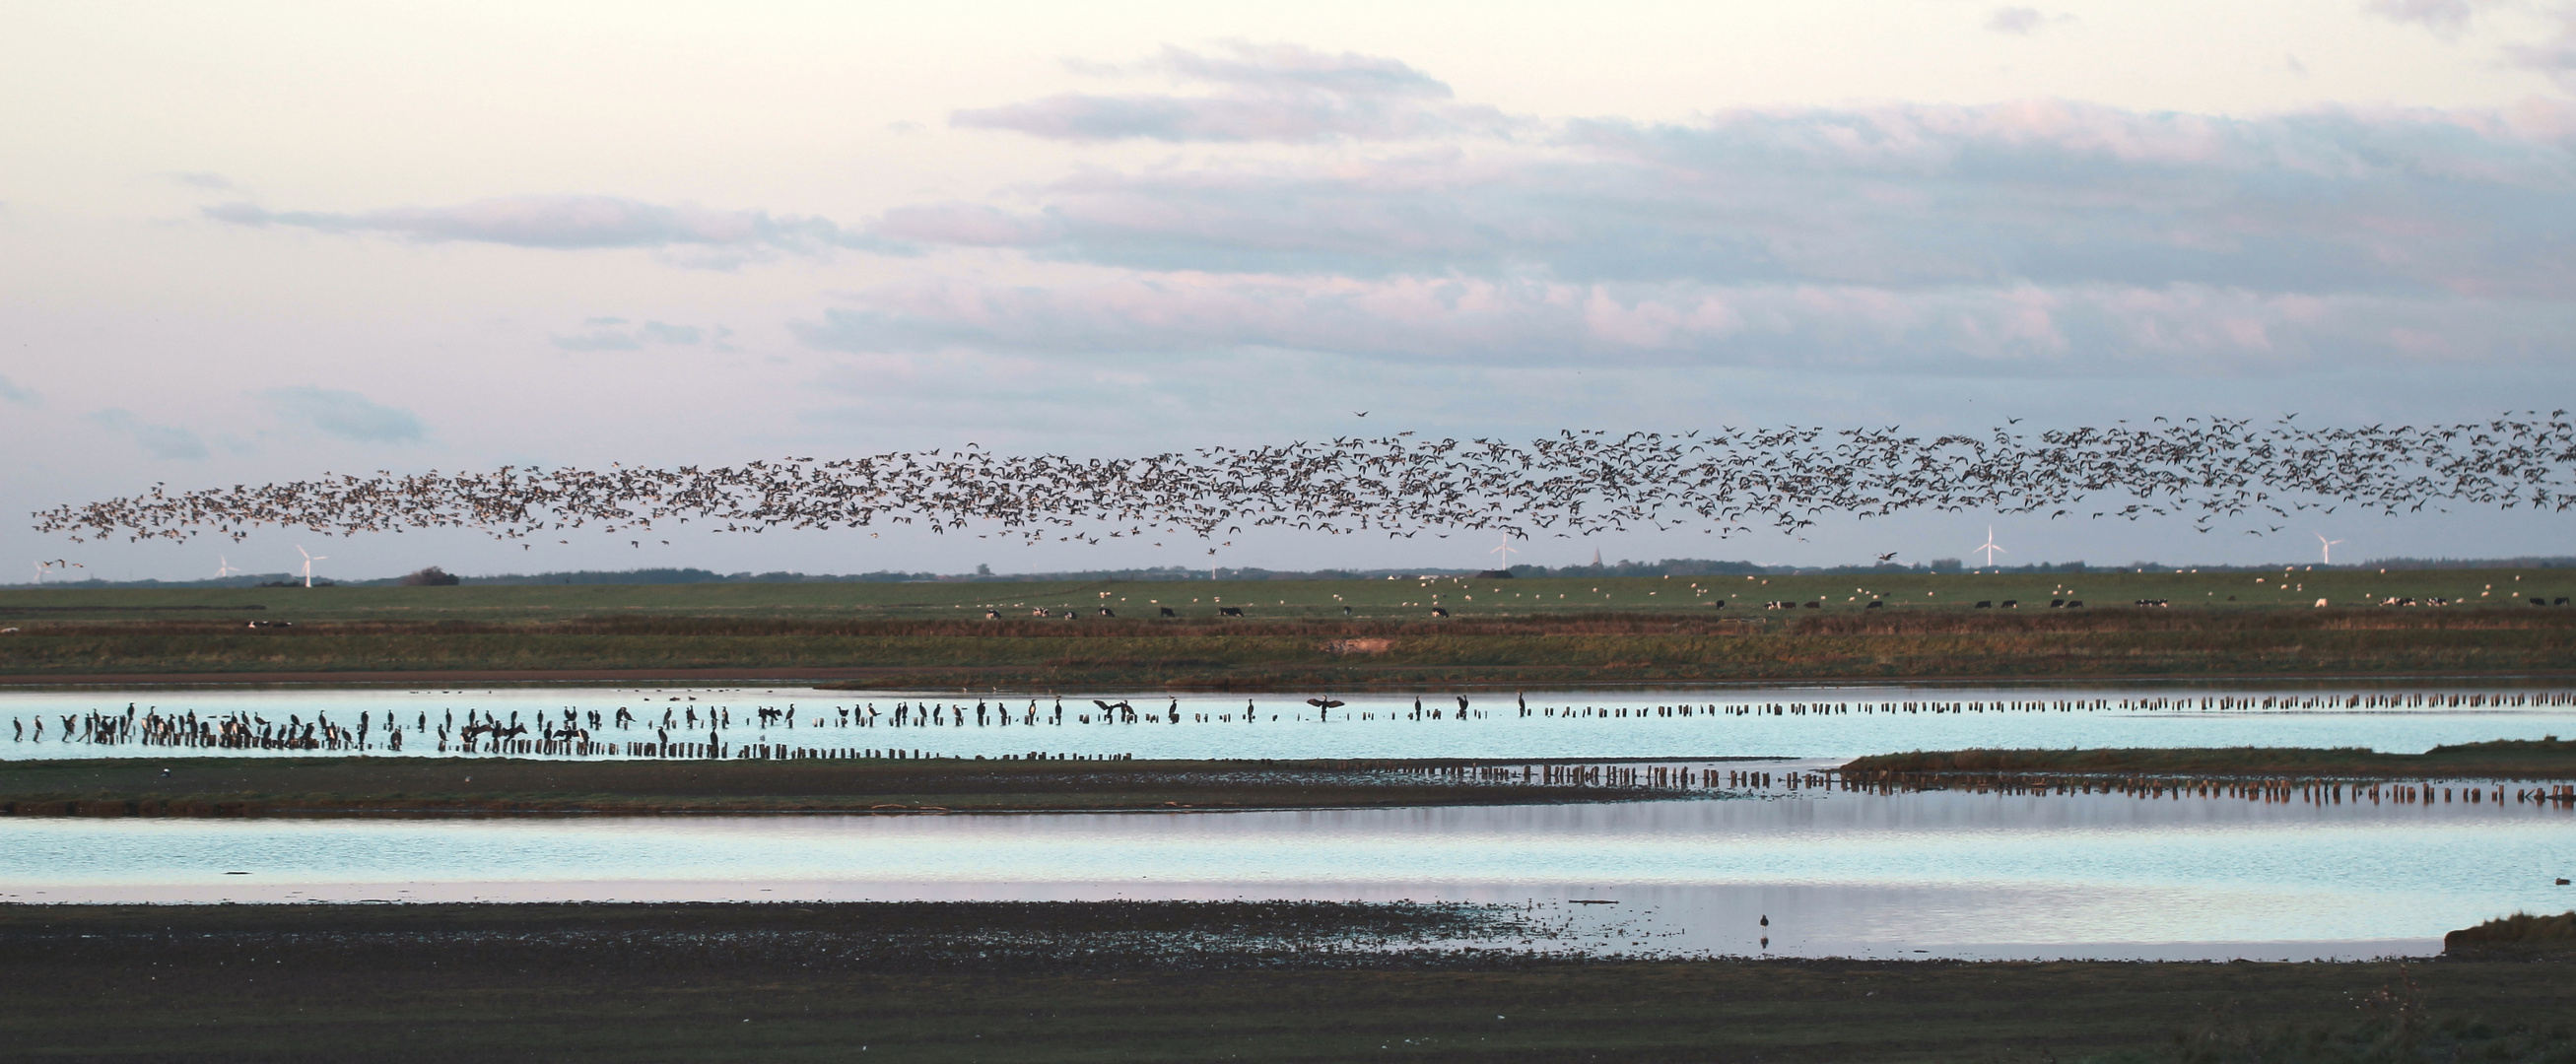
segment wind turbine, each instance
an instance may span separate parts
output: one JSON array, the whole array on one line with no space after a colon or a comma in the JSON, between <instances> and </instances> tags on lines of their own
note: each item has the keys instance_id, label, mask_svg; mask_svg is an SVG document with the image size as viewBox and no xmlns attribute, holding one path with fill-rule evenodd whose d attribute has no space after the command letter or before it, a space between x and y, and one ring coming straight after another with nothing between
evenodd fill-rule
<instances>
[{"instance_id":1,"label":"wind turbine","mask_svg":"<svg viewBox=\"0 0 2576 1064\"><path fill-rule=\"evenodd\" d=\"M1488 553L1495 553L1501 556L1501 563L1498 568L1507 572L1509 568L1509 554L1519 552L1509 545L1509 536L1507 534L1501 544Z\"/></svg>"},{"instance_id":2,"label":"wind turbine","mask_svg":"<svg viewBox=\"0 0 2576 1064\"><path fill-rule=\"evenodd\" d=\"M2345 542L2340 539L2328 540L2321 532L2315 535L2320 540L2322 553L2321 564L2331 565L2331 546Z\"/></svg>"},{"instance_id":3,"label":"wind turbine","mask_svg":"<svg viewBox=\"0 0 2576 1064\"><path fill-rule=\"evenodd\" d=\"M1994 555L1998 553L2010 553L2006 550L1994 544L1992 526L1989 526L1988 535L1984 544L1976 548L1972 548L1972 551L1982 551L1986 553L1985 566L1991 568L1993 565Z\"/></svg>"},{"instance_id":4,"label":"wind turbine","mask_svg":"<svg viewBox=\"0 0 2576 1064\"><path fill-rule=\"evenodd\" d=\"M304 586L309 590L312 586L312 563L319 560L327 560L328 556L312 556L299 545L295 548L304 559L303 567Z\"/></svg>"},{"instance_id":5,"label":"wind turbine","mask_svg":"<svg viewBox=\"0 0 2576 1064\"><path fill-rule=\"evenodd\" d=\"M242 571L238 568L230 566L227 557L219 554L219 566L215 579L221 579Z\"/></svg>"}]
</instances>

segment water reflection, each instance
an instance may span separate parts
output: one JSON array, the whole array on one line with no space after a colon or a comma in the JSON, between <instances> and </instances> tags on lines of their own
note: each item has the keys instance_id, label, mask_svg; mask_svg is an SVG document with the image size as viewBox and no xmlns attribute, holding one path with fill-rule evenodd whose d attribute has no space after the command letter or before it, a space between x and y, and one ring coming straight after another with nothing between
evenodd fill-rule
<instances>
[{"instance_id":1,"label":"water reflection","mask_svg":"<svg viewBox=\"0 0 2576 1064\"><path fill-rule=\"evenodd\" d=\"M226 821L14 819L0 822L0 901L74 901L1281 898L1518 901L1618 900L1621 906L1568 907L1605 950L1762 953L1797 955L2308 957L2432 952L2444 931L2517 910L2560 911L2576 897L2552 881L2576 864L2576 829L2567 813L2491 805L2323 805L2232 800L1815 790L1757 798L1592 805L1236 813L470 821Z\"/></svg>"}]
</instances>

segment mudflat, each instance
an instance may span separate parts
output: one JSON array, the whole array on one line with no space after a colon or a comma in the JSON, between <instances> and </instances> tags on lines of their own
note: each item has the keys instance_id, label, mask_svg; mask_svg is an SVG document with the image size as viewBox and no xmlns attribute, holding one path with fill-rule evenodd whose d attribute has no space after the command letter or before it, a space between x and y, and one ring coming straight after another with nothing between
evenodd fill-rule
<instances>
[{"instance_id":1,"label":"mudflat","mask_svg":"<svg viewBox=\"0 0 2576 1064\"><path fill-rule=\"evenodd\" d=\"M1013 812L1164 809L1293 809L1629 800L1694 792L1668 787L1549 783L1524 779L1520 769L1546 762L1433 760L1302 761L836 760L626 760L589 762L533 759L297 756L270 758L137 758L0 761L0 814L123 816L598 814L813 812L862 813Z\"/></svg>"},{"instance_id":2,"label":"mudflat","mask_svg":"<svg viewBox=\"0 0 2576 1064\"><path fill-rule=\"evenodd\" d=\"M2576 1047L2565 1002L2576 996L2576 966L2544 960L2448 960L2340 964L1998 963L1626 958L1552 952L1543 927L1513 907L1177 902L1169 903L900 903L744 905L0 906L0 1041L15 1059L123 1061L501 1060L1337 1061L1355 1059L1478 1060L2060 1061L2565 1059Z\"/></svg>"}]
</instances>

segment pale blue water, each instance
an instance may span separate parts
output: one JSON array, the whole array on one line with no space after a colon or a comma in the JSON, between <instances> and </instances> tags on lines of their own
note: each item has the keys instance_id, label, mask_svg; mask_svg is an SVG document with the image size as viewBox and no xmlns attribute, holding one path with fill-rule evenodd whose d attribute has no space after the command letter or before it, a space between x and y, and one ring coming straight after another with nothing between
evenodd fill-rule
<instances>
[{"instance_id":1,"label":"pale blue water","mask_svg":"<svg viewBox=\"0 0 2576 1064\"><path fill-rule=\"evenodd\" d=\"M2403 683L2029 685L2025 686L1835 685L1520 693L1538 715L1520 717L1512 692L1470 691L1471 716L1456 720L1454 692L1426 692L1420 702L1443 719L1412 719L1415 695L1352 694L1323 721L1304 693L1243 696L1100 693L1065 697L1063 724L1050 724L1055 698L1037 698L1041 724L975 725L976 694L925 692L853 696L801 688L520 688L424 691L345 689L19 691L0 693L0 759L129 756L154 749L63 741L62 719L96 711L251 713L282 723L290 715L354 727L363 712L374 727L368 752L385 754L382 726L389 714L407 728L405 757L438 753L416 728L477 712L534 723L540 712L557 721L567 708L611 718L620 706L655 722L663 711L728 709L734 724L721 733L729 753L757 743L865 751L899 749L937 756L1132 755L1143 758L1464 757L1528 758L1777 756L1838 757L1903 750L1996 747L2360 746L2387 752L2419 752L2444 743L2576 735L2576 707L2539 705L2572 698L2563 684ZM2533 704L2518 708L2227 709L2119 708L2123 702L2282 698L2347 700L2398 695L2521 695ZM2001 703L2107 703L2109 707L2075 711L1885 712L1887 706L1927 702L1988 707ZM897 703L964 707L965 726L882 727ZM1092 699L1129 701L1158 723L1102 724ZM1723 709L1821 704L1849 707L1833 714L1741 715ZM753 709L794 707L798 728L754 726ZM653 741L651 726L593 731L601 742ZM882 712L878 727L846 726L841 712L871 706ZM1694 706L1691 716L1617 716L1617 710ZM981 700L1025 714L1031 698L987 695ZM704 726L672 728L673 740L705 740ZM251 756L305 756L192 749L173 753ZM44 742L34 741L30 725L44 719ZM1176 701L1183 723L1166 722Z\"/></svg>"},{"instance_id":2,"label":"pale blue water","mask_svg":"<svg viewBox=\"0 0 2576 1064\"><path fill-rule=\"evenodd\" d=\"M1881 956L2311 958L2434 953L2442 932L2512 912L2576 908L2576 892L2551 880L2576 873L2576 818L2526 805L2330 805L2112 796L1873 795L1813 790L1790 796L1596 805L1235 813L464 820L0 819L0 901L542 900L1287 898L1533 901L1573 916L1599 948L1642 951ZM1573 898L1620 900L1621 906L1566 907Z\"/></svg>"}]
</instances>

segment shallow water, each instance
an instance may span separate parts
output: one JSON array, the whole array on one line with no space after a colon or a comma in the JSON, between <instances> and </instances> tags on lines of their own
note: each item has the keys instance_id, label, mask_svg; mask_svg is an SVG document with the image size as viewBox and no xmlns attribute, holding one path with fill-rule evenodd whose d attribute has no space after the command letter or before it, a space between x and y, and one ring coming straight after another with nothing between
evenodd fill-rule
<instances>
[{"instance_id":1,"label":"shallow water","mask_svg":"<svg viewBox=\"0 0 2576 1064\"><path fill-rule=\"evenodd\" d=\"M932 692L849 695L803 688L523 688L417 691L370 689L204 689L21 691L0 693L0 759L149 755L165 748L63 741L62 719L92 712L255 714L276 722L320 716L347 728L365 714L372 727L367 753L385 754L383 723L390 717L407 728L405 756L435 756L438 725L474 713L559 721L568 708L612 719L621 706L649 720L723 707L734 722L719 735L729 756L759 744L855 751L899 749L931 756L1130 755L1142 758L1484 757L1542 758L1774 756L1839 757L1904 750L1978 747L2361 747L2408 754L2446 743L2576 735L2576 706L2540 704L2576 698L2565 684L2415 683L1734 686L1644 691L1467 692L1472 715L1458 720L1453 693L1419 695L1425 717L1414 719L1415 695L1357 694L1325 719L1297 693L1238 696L1111 693L1065 698L1062 724L1049 724L1055 699L1038 699L1039 725L974 724L978 696ZM2259 708L2263 700L2385 699L2401 694L2524 698L2524 707ZM886 727L895 705L928 702L964 708L965 725ZM1093 699L1127 700L1157 723L1101 724ZM650 724L593 731L602 743L653 742ZM756 707L792 708L800 726L757 728L751 719ZM874 728L849 725L842 712L873 706L883 715ZM173 754L306 757L299 753L188 749ZM673 741L707 740L704 726L672 729ZM1021 715L1032 699L982 696ZM1997 706L2090 706L2063 712ZM1655 709L1685 705L1693 714L1666 716ZM1828 704L1842 708L1829 714L1791 709ZM2210 702L2255 704L2250 708L2197 708ZM42 719L45 742L34 741L29 725ZM1534 711L1521 717L1516 696Z\"/></svg>"},{"instance_id":2,"label":"shallow water","mask_svg":"<svg viewBox=\"0 0 2576 1064\"><path fill-rule=\"evenodd\" d=\"M1287 812L464 820L0 819L0 901L795 900L1196 898L1529 901L1573 917L1587 947L1622 952L1873 956L2255 958L2363 957L2437 952L2442 932L2515 911L2559 911L2576 904L2576 891L2551 882L2576 870L2576 816L2526 805L2315 805L2222 799L1814 791L1768 797L1583 805Z\"/></svg>"}]
</instances>

